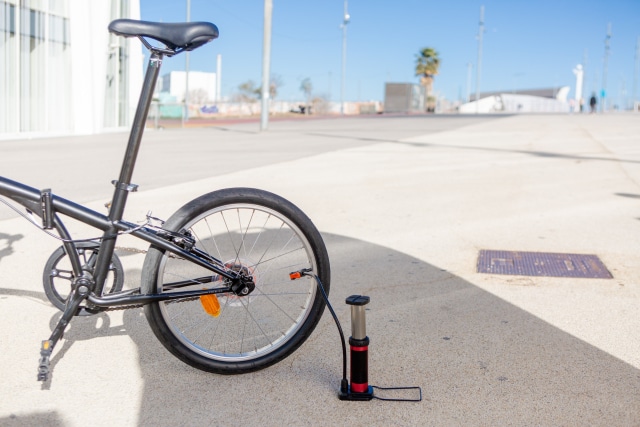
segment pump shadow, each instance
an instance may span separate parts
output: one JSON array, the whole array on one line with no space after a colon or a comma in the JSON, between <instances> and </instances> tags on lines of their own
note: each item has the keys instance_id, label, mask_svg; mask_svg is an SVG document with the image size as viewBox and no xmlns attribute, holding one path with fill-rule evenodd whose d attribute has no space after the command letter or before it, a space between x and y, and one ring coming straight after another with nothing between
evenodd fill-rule
<instances>
[{"instance_id":1,"label":"pump shadow","mask_svg":"<svg viewBox=\"0 0 640 427\"><path fill-rule=\"evenodd\" d=\"M483 425L564 423L569 420L582 425L606 424L630 425L640 419L640 371L632 366L450 273L420 260L385 247L341 236L324 234L332 265L331 301L348 337L350 331L349 308L343 303L350 294L362 294L372 297L367 312L367 332L371 340L369 351L369 383L381 386L422 386L424 399L420 404L374 402L367 404L338 401L337 393L342 373L341 347L333 320L327 311L318 327L304 345L287 359L263 371L239 376L220 376L199 371L184 364L167 352L155 338L140 309L124 312L124 327L138 348L141 373L144 383L137 425L200 423L244 425L260 423L264 425L339 425L352 418L364 425L423 425L428 413L428 424L462 424Z\"/></svg>"}]
</instances>

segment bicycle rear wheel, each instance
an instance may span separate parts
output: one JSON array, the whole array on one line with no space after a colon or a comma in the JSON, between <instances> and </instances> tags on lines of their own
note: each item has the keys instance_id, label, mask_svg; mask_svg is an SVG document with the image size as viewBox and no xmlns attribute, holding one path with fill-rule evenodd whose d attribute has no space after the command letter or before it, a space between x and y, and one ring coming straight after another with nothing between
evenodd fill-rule
<instances>
[{"instance_id":1,"label":"bicycle rear wheel","mask_svg":"<svg viewBox=\"0 0 640 427\"><path fill-rule=\"evenodd\" d=\"M325 304L314 280L308 277L291 282L289 272L310 268L320 278L328 293L330 282L330 270L327 252L320 234L306 215L294 205L277 195L256 189L235 188L216 191L199 197L181 208L165 223L164 228L171 231L188 230L195 239L197 248L220 260L228 267L254 276L255 289L246 296L218 294L220 308L217 316L208 313L202 300L151 303L145 307L145 314L155 335L168 350L183 361L201 370L223 374L241 374L265 368L285 358L293 352L308 338L321 317ZM193 283L177 290L223 287L222 278L203 268L152 246L145 259L142 276L142 292L147 293L171 292L170 283Z\"/></svg>"}]
</instances>

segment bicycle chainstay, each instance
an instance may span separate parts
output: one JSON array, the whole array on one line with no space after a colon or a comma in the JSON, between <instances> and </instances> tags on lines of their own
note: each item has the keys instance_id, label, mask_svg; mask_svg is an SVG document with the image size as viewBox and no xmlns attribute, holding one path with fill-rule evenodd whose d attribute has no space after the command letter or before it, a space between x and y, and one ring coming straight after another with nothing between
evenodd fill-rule
<instances>
[{"instance_id":1,"label":"bicycle chainstay","mask_svg":"<svg viewBox=\"0 0 640 427\"><path fill-rule=\"evenodd\" d=\"M130 305L118 306L114 307L98 308L98 312L102 312L119 311L137 308L142 308L147 304L132 304ZM119 250L134 253L141 254L145 254L149 251L143 249L139 249L130 247L124 247L116 246L114 250ZM192 301L197 299L200 297L196 296L197 297L190 297L173 300L164 301L169 304L174 303ZM180 257L173 254L168 254L168 258L180 259L184 259Z\"/></svg>"},{"instance_id":2,"label":"bicycle chainstay","mask_svg":"<svg viewBox=\"0 0 640 427\"><path fill-rule=\"evenodd\" d=\"M141 308L148 304L135 304L120 306L112 307L100 308L100 312L106 312L124 310L132 309L137 308ZM185 302L192 301L196 300L200 298L200 296L192 296L194 297L176 298L178 299L166 300L162 302L169 304Z\"/></svg>"}]
</instances>

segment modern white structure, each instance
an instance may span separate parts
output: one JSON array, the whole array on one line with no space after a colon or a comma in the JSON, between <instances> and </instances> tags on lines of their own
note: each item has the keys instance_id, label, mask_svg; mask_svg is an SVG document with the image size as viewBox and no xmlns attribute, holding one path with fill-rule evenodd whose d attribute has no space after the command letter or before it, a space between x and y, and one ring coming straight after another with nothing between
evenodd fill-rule
<instances>
[{"instance_id":1,"label":"modern white structure","mask_svg":"<svg viewBox=\"0 0 640 427\"><path fill-rule=\"evenodd\" d=\"M573 72L576 76L575 102L578 107L583 104L583 98L582 94L583 86L583 81L584 71L582 66L583 65L579 64L574 68Z\"/></svg>"},{"instance_id":2,"label":"modern white structure","mask_svg":"<svg viewBox=\"0 0 640 427\"><path fill-rule=\"evenodd\" d=\"M189 92L189 104L195 104L211 102L217 100L217 84L216 73L211 73L194 71L190 71L188 84ZM161 77L159 92L168 93L176 98L176 102L184 102L186 86L186 73L183 71L173 71Z\"/></svg>"},{"instance_id":3,"label":"modern white structure","mask_svg":"<svg viewBox=\"0 0 640 427\"><path fill-rule=\"evenodd\" d=\"M570 112L570 106L566 99L570 89L568 85L557 89L520 90L516 93L510 92L496 92L481 94L479 100L466 103L461 105L458 111L465 114L488 113L545 113Z\"/></svg>"},{"instance_id":4,"label":"modern white structure","mask_svg":"<svg viewBox=\"0 0 640 427\"><path fill-rule=\"evenodd\" d=\"M136 39L127 39L109 34L106 28L111 20L122 17L140 19L139 0L0 0L0 138L61 134L87 134L101 132L108 129L128 126L134 113L143 78L143 57L141 43Z\"/></svg>"}]
</instances>

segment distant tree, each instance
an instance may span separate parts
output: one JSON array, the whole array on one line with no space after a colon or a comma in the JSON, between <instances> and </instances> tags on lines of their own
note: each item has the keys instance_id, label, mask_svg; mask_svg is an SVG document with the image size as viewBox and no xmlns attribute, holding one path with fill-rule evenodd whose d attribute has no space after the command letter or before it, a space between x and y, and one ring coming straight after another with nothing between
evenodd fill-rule
<instances>
[{"instance_id":1,"label":"distant tree","mask_svg":"<svg viewBox=\"0 0 640 427\"><path fill-rule=\"evenodd\" d=\"M254 81L248 80L238 86L239 92L237 96L239 102L255 102L259 97L260 92Z\"/></svg>"},{"instance_id":2,"label":"distant tree","mask_svg":"<svg viewBox=\"0 0 640 427\"><path fill-rule=\"evenodd\" d=\"M275 99L278 93L279 88L282 87L283 83L281 76L277 74L275 74L270 77L269 95L271 99Z\"/></svg>"},{"instance_id":3,"label":"distant tree","mask_svg":"<svg viewBox=\"0 0 640 427\"><path fill-rule=\"evenodd\" d=\"M312 105L312 111L316 114L326 114L330 112L330 107L327 95L315 95L311 101Z\"/></svg>"},{"instance_id":4,"label":"distant tree","mask_svg":"<svg viewBox=\"0 0 640 427\"><path fill-rule=\"evenodd\" d=\"M210 102L209 97L207 91L201 88L197 89L191 90L189 92L189 103L199 105L206 104L209 100Z\"/></svg>"},{"instance_id":5,"label":"distant tree","mask_svg":"<svg viewBox=\"0 0 640 427\"><path fill-rule=\"evenodd\" d=\"M249 80L238 86L239 93L237 94L236 98L238 102L254 102L262 98L262 86L256 86L256 82ZM272 99L276 98L279 89L283 84L282 78L279 75L275 74L270 77L269 94L270 98Z\"/></svg>"},{"instance_id":6,"label":"distant tree","mask_svg":"<svg viewBox=\"0 0 640 427\"><path fill-rule=\"evenodd\" d=\"M252 80L248 80L238 86L238 93L234 96L234 100L243 104L248 104L248 107L251 114L254 114L253 105L256 103L260 96L260 90Z\"/></svg>"},{"instance_id":7,"label":"distant tree","mask_svg":"<svg viewBox=\"0 0 640 427\"><path fill-rule=\"evenodd\" d=\"M435 77L438 73L440 64L440 60L438 52L433 48L427 47L421 49L419 53L416 56L415 76L420 76L420 84L425 87L427 93L427 97L430 98L433 91L433 82Z\"/></svg>"}]
</instances>

